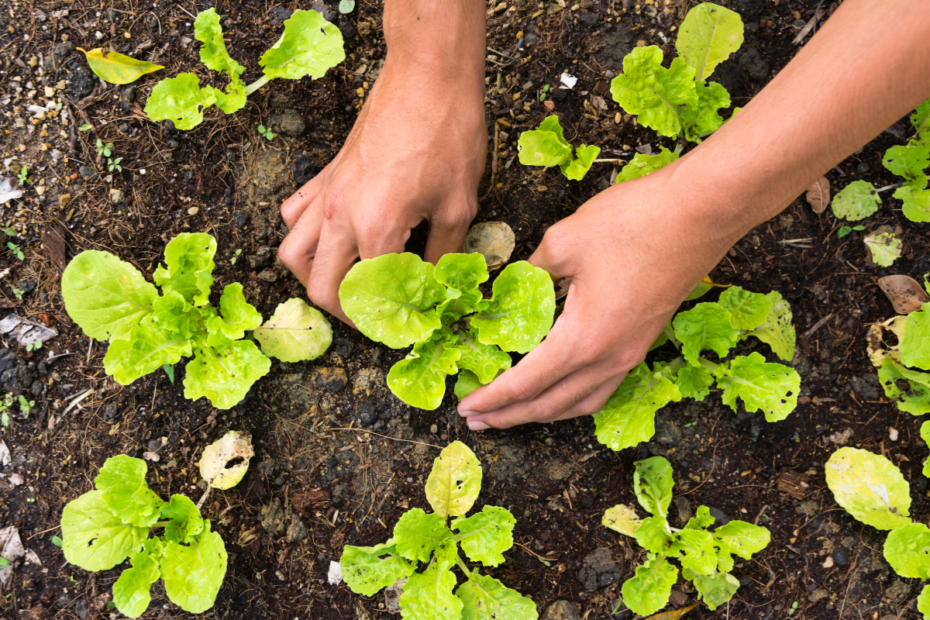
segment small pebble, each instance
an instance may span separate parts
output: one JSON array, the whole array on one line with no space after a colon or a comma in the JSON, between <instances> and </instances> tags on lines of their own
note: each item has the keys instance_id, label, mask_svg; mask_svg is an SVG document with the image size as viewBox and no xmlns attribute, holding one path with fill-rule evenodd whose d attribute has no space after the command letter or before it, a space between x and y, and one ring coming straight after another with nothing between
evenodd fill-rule
<instances>
[{"instance_id":1,"label":"small pebble","mask_svg":"<svg viewBox=\"0 0 930 620\"><path fill-rule=\"evenodd\" d=\"M544 107L549 111L553 111L555 107L555 106L554 102L550 100L547 100L543 102Z\"/></svg>"},{"instance_id":2,"label":"small pebble","mask_svg":"<svg viewBox=\"0 0 930 620\"><path fill-rule=\"evenodd\" d=\"M188 209L188 214L192 216L196 216L199 212L199 208L197 207L190 207L192 208Z\"/></svg>"},{"instance_id":3,"label":"small pebble","mask_svg":"<svg viewBox=\"0 0 930 620\"><path fill-rule=\"evenodd\" d=\"M889 437L891 441L897 441L899 436L899 431L893 427L889 427Z\"/></svg>"},{"instance_id":4,"label":"small pebble","mask_svg":"<svg viewBox=\"0 0 930 620\"><path fill-rule=\"evenodd\" d=\"M832 556L828 556L826 559L822 564L823 568L830 568L834 566L834 560Z\"/></svg>"},{"instance_id":5,"label":"small pebble","mask_svg":"<svg viewBox=\"0 0 930 620\"><path fill-rule=\"evenodd\" d=\"M849 560L847 550L843 548L838 548L833 552L832 557L837 566L843 566L847 564Z\"/></svg>"}]
</instances>

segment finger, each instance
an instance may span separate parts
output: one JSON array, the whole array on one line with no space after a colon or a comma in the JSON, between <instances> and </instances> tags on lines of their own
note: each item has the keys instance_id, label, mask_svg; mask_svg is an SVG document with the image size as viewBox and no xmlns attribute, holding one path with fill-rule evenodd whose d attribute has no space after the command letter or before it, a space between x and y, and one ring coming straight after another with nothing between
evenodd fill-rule
<instances>
[{"instance_id":1,"label":"finger","mask_svg":"<svg viewBox=\"0 0 930 620\"><path fill-rule=\"evenodd\" d=\"M398 220L386 223L382 219L374 222L361 222L354 225L360 259L367 259L373 258L392 252L402 253L416 223L409 225L405 222Z\"/></svg>"},{"instance_id":2,"label":"finger","mask_svg":"<svg viewBox=\"0 0 930 620\"><path fill-rule=\"evenodd\" d=\"M467 201L448 204L438 211L430 220L430 228L424 256L425 260L434 264L446 253L452 253L461 251L469 226L477 211L477 205Z\"/></svg>"},{"instance_id":3,"label":"finger","mask_svg":"<svg viewBox=\"0 0 930 620\"><path fill-rule=\"evenodd\" d=\"M555 281L565 277L575 275L572 267L567 258L573 254L569 240L563 241L565 236L557 223L546 232L541 243L528 260L531 264L548 272Z\"/></svg>"},{"instance_id":4,"label":"finger","mask_svg":"<svg viewBox=\"0 0 930 620\"><path fill-rule=\"evenodd\" d=\"M468 417L467 422L471 430L481 430L487 427L502 429L530 422L550 422L562 419L565 413L579 405L601 388L606 382L612 379L606 368L592 365L575 372L554 384L533 400L516 403L493 412Z\"/></svg>"},{"instance_id":5,"label":"finger","mask_svg":"<svg viewBox=\"0 0 930 620\"><path fill-rule=\"evenodd\" d=\"M316 304L337 318L350 325L354 325L342 311L338 295L339 286L359 255L354 240L349 235L327 221L321 232L320 242L315 255L307 286L308 297Z\"/></svg>"},{"instance_id":6,"label":"finger","mask_svg":"<svg viewBox=\"0 0 930 620\"><path fill-rule=\"evenodd\" d=\"M626 373L612 378L606 382L588 396L566 411L557 418L559 420L564 420L587 415L592 415L602 410L609 399L623 382Z\"/></svg>"},{"instance_id":7,"label":"finger","mask_svg":"<svg viewBox=\"0 0 930 620\"><path fill-rule=\"evenodd\" d=\"M533 400L551 386L587 364L577 353L577 343L567 336L580 333L572 328L569 314L563 314L557 321L545 340L517 364L488 385L478 389L460 402L458 409L460 415L465 416L496 411L513 404ZM558 363L554 360L566 360Z\"/></svg>"},{"instance_id":8,"label":"finger","mask_svg":"<svg viewBox=\"0 0 930 620\"><path fill-rule=\"evenodd\" d=\"M278 254L281 261L303 285L307 286L312 268L311 264L318 247L323 217L321 211L323 203L323 196L319 194L312 205L306 209L285 238L279 247Z\"/></svg>"},{"instance_id":9,"label":"finger","mask_svg":"<svg viewBox=\"0 0 930 620\"><path fill-rule=\"evenodd\" d=\"M306 210L314 201L323 189L324 169L312 179L306 183L281 204L280 211L283 219L288 228L292 230L295 226Z\"/></svg>"}]
</instances>

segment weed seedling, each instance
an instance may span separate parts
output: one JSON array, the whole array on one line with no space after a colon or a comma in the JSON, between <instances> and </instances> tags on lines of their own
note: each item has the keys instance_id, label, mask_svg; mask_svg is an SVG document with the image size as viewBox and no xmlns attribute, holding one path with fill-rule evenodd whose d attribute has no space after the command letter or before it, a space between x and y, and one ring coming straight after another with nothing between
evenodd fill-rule
<instances>
[{"instance_id":1,"label":"weed seedling","mask_svg":"<svg viewBox=\"0 0 930 620\"><path fill-rule=\"evenodd\" d=\"M97 139L96 142L98 157L104 157L108 158L112 155L113 143L103 143L102 139Z\"/></svg>"},{"instance_id":2,"label":"weed seedling","mask_svg":"<svg viewBox=\"0 0 930 620\"><path fill-rule=\"evenodd\" d=\"M231 265L235 265L237 261L239 256L241 255L242 251L241 249L236 249L233 256L230 260Z\"/></svg>"},{"instance_id":3,"label":"weed seedling","mask_svg":"<svg viewBox=\"0 0 930 620\"><path fill-rule=\"evenodd\" d=\"M20 261L24 261L24 254L22 250L15 243L11 242L7 242L7 247Z\"/></svg>"},{"instance_id":4,"label":"weed seedling","mask_svg":"<svg viewBox=\"0 0 930 620\"><path fill-rule=\"evenodd\" d=\"M20 171L17 176L18 179L21 185L31 185L34 183L28 179L29 170L27 166L23 165L20 169Z\"/></svg>"},{"instance_id":5,"label":"weed seedling","mask_svg":"<svg viewBox=\"0 0 930 620\"><path fill-rule=\"evenodd\" d=\"M257 129L258 129L259 134L266 138L269 141L273 140L274 136L273 132L267 128L263 125L259 125Z\"/></svg>"},{"instance_id":6,"label":"weed seedling","mask_svg":"<svg viewBox=\"0 0 930 620\"><path fill-rule=\"evenodd\" d=\"M791 616L795 613L798 608L799 605L798 601L794 601L790 607L787 612L789 616Z\"/></svg>"},{"instance_id":7,"label":"weed seedling","mask_svg":"<svg viewBox=\"0 0 930 620\"><path fill-rule=\"evenodd\" d=\"M865 227L861 225L857 225L852 227L844 225L838 231L838 238L842 238L854 231L861 231L865 230Z\"/></svg>"},{"instance_id":8,"label":"weed seedling","mask_svg":"<svg viewBox=\"0 0 930 620\"><path fill-rule=\"evenodd\" d=\"M35 341L27 344L25 348L27 352L31 352L36 351L42 348L42 341Z\"/></svg>"}]
</instances>

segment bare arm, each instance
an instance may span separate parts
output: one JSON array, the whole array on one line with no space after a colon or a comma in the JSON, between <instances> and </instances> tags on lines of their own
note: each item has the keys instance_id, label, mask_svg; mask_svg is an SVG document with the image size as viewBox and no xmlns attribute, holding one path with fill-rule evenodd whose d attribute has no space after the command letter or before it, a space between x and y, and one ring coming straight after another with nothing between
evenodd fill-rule
<instances>
[{"instance_id":1,"label":"bare arm","mask_svg":"<svg viewBox=\"0 0 930 620\"><path fill-rule=\"evenodd\" d=\"M550 421L598 412L632 367L638 364L685 296L745 233L782 211L817 178L930 96L930 8L925 0L846 0L796 58L748 105L705 142L678 161L650 175L612 187L583 205L575 214L551 227L530 261L558 277L574 276L564 310L544 343L496 381L466 397L458 407L472 429L503 428L531 421Z\"/></svg>"}]
</instances>

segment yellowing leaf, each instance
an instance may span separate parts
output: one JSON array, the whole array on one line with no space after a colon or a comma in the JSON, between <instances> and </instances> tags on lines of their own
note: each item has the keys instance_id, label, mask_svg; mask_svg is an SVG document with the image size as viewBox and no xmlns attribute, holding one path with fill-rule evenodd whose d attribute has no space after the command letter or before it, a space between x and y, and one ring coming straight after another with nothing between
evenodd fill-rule
<instances>
[{"instance_id":1,"label":"yellowing leaf","mask_svg":"<svg viewBox=\"0 0 930 620\"><path fill-rule=\"evenodd\" d=\"M88 51L81 48L76 48L84 53L90 67L97 76L108 83L122 85L134 82L144 75L163 69L165 67L144 61L137 60L119 53L98 48Z\"/></svg>"},{"instance_id":2,"label":"yellowing leaf","mask_svg":"<svg viewBox=\"0 0 930 620\"><path fill-rule=\"evenodd\" d=\"M826 481L837 502L858 520L877 529L890 530L911 523L909 512L911 501L908 484L898 468L887 458L864 450L846 447L835 451L825 466Z\"/></svg>"},{"instance_id":3,"label":"yellowing leaf","mask_svg":"<svg viewBox=\"0 0 930 620\"><path fill-rule=\"evenodd\" d=\"M663 612L650 616L646 620L678 620L698 605L697 602L686 607L676 610Z\"/></svg>"},{"instance_id":4,"label":"yellowing leaf","mask_svg":"<svg viewBox=\"0 0 930 620\"><path fill-rule=\"evenodd\" d=\"M248 469L249 461L254 454L251 442L251 436L249 432L228 431L222 439L207 446L198 464L202 477L214 488L225 490L233 487L241 481ZM240 458L242 461L230 466L230 462Z\"/></svg>"},{"instance_id":5,"label":"yellowing leaf","mask_svg":"<svg viewBox=\"0 0 930 620\"><path fill-rule=\"evenodd\" d=\"M307 361L315 359L324 353L332 343L332 327L320 311L311 307L299 298L292 298L277 307L273 316L254 331L254 335L261 345L262 351L267 355L289 362Z\"/></svg>"},{"instance_id":6,"label":"yellowing leaf","mask_svg":"<svg viewBox=\"0 0 930 620\"><path fill-rule=\"evenodd\" d=\"M436 459L425 488L427 498L435 513L445 517L463 515L469 511L480 493L482 474L480 463L471 449L463 443L455 441L442 450L440 456Z\"/></svg>"},{"instance_id":7,"label":"yellowing leaf","mask_svg":"<svg viewBox=\"0 0 930 620\"><path fill-rule=\"evenodd\" d=\"M632 537L639 528L642 522L639 518L634 509L624 504L619 504L608 509L605 513L602 520L602 524L607 527L627 536Z\"/></svg>"}]
</instances>

